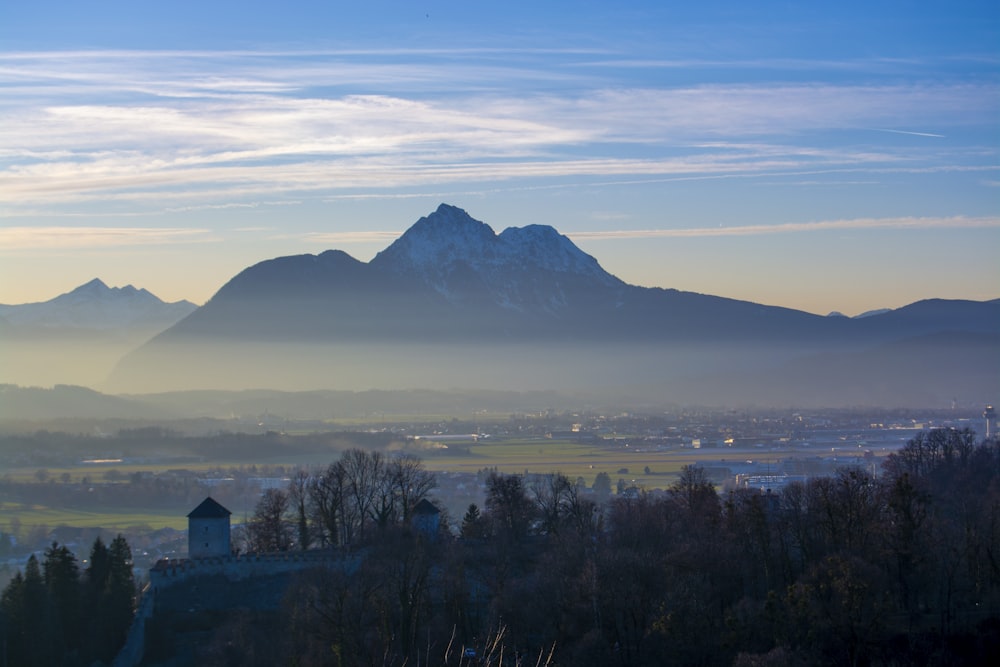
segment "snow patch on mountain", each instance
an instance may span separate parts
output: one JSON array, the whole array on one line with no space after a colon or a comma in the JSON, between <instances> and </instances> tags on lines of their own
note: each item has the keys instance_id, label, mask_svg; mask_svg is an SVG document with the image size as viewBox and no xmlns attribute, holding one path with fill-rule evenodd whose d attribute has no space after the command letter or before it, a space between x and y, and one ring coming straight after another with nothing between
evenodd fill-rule
<instances>
[{"instance_id":1,"label":"snow patch on mountain","mask_svg":"<svg viewBox=\"0 0 1000 667\"><path fill-rule=\"evenodd\" d=\"M622 284L620 280L612 276L602 269L595 258L583 252L565 236L549 225L532 224L524 227L511 227L504 230L498 237L503 244L505 258L510 262L519 261L528 266L561 273L571 273L589 277L609 286Z\"/></svg>"},{"instance_id":2,"label":"snow patch on mountain","mask_svg":"<svg viewBox=\"0 0 1000 667\"><path fill-rule=\"evenodd\" d=\"M420 219L387 248L376 255L371 264L376 266L392 264L399 270L427 269L435 267L448 266L460 261L479 263L484 260L489 261L496 253L496 234L489 225L471 218L464 210L443 203L434 213Z\"/></svg>"},{"instance_id":3,"label":"snow patch on mountain","mask_svg":"<svg viewBox=\"0 0 1000 667\"><path fill-rule=\"evenodd\" d=\"M509 227L498 236L489 225L474 219L459 208L442 203L434 213L419 220L398 239L373 259L371 265L401 274L415 274L449 300L456 300L461 292L479 287L491 293L495 302L503 307L522 310L529 292L536 292L541 284L553 284L552 277L562 276L565 281L605 287L616 287L624 285L619 279L604 271L595 259L580 250L567 238L550 226L534 224L523 227ZM557 310L566 303L565 294L536 294L536 303L547 304L546 309Z\"/></svg>"}]
</instances>

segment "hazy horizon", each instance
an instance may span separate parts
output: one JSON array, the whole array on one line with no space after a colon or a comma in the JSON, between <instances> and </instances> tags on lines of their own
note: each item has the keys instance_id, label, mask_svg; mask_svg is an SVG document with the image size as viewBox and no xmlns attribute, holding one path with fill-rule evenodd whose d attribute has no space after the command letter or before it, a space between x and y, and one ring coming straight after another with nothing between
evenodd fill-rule
<instances>
[{"instance_id":1,"label":"hazy horizon","mask_svg":"<svg viewBox=\"0 0 1000 667\"><path fill-rule=\"evenodd\" d=\"M206 302L231 279L237 275L239 271L222 282L202 301L184 297L173 299L167 299L135 281L118 284L110 283L100 275L95 275L81 283L68 286L48 296L43 296L35 300L22 302L2 302L0 305L13 306L45 303L59 297L67 294L95 280L101 281L110 289L119 289L131 286L137 289L144 289L166 303L174 303L186 301L201 307ZM889 304L854 312L836 308L823 312L794 307L779 303L772 303L744 296L739 299L764 305L790 308L817 315L830 315L836 313L849 317L855 317L883 310L890 310L906 306L916 302L931 299L948 299L982 301L990 301L1000 298L1000 288L991 295L976 299L969 299L965 297L955 297L939 294L926 294L915 299ZM724 294L716 294L694 289L682 291L732 298ZM374 253L365 260L352 255L351 256L360 261L367 262L374 257ZM321 255L323 250L299 254ZM261 262L280 258L276 256L263 258ZM329 247L325 250L342 250L342 248ZM660 285L653 285L653 287L671 287ZM600 262L600 257L594 257Z\"/></svg>"}]
</instances>

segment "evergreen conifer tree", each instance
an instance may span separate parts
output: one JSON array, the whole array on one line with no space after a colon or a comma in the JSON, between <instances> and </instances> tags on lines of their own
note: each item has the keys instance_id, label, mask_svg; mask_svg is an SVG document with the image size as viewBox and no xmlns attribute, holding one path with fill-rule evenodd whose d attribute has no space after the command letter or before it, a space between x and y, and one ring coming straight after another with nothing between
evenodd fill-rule
<instances>
[{"instance_id":1,"label":"evergreen conifer tree","mask_svg":"<svg viewBox=\"0 0 1000 667\"><path fill-rule=\"evenodd\" d=\"M53 650L58 655L74 654L79 648L82 637L80 618L80 583L79 568L74 554L66 547L54 542L45 552L43 567L44 581L51 607L51 633Z\"/></svg>"}]
</instances>

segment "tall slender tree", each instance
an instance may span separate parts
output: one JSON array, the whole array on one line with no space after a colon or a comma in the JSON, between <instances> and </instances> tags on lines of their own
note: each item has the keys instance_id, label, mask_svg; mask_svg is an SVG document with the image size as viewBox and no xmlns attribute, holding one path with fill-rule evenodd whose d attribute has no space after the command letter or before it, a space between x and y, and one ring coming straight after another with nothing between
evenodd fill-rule
<instances>
[{"instance_id":1,"label":"tall slender tree","mask_svg":"<svg viewBox=\"0 0 1000 667\"><path fill-rule=\"evenodd\" d=\"M81 633L80 604L80 574L75 555L66 547L54 543L46 549L43 565L43 574L48 596L52 607L52 642L57 654L75 654L80 649Z\"/></svg>"},{"instance_id":2,"label":"tall slender tree","mask_svg":"<svg viewBox=\"0 0 1000 667\"><path fill-rule=\"evenodd\" d=\"M33 553L26 562L21 601L21 616L23 620L22 631L23 664L30 667L50 664L53 649L50 619L51 608L39 562Z\"/></svg>"},{"instance_id":3,"label":"tall slender tree","mask_svg":"<svg viewBox=\"0 0 1000 667\"><path fill-rule=\"evenodd\" d=\"M318 475L311 478L308 486L309 512L316 532L323 546L339 546L343 537L341 527L345 494L346 475L342 464L338 461L331 464Z\"/></svg>"},{"instance_id":4,"label":"tall slender tree","mask_svg":"<svg viewBox=\"0 0 1000 667\"><path fill-rule=\"evenodd\" d=\"M346 542L351 543L356 535L358 539L363 539L367 521L372 515L384 467L384 458L380 452L368 452L358 449L345 451L340 460L344 469L346 481L346 502L342 506L345 510L345 519L342 523L345 533Z\"/></svg>"},{"instance_id":5,"label":"tall slender tree","mask_svg":"<svg viewBox=\"0 0 1000 667\"><path fill-rule=\"evenodd\" d=\"M309 523L309 487L311 476L307 470L299 468L289 481L288 491L289 503L294 516L296 539L296 547L300 550L309 549L312 539Z\"/></svg>"},{"instance_id":6,"label":"tall slender tree","mask_svg":"<svg viewBox=\"0 0 1000 667\"><path fill-rule=\"evenodd\" d=\"M82 594L82 609L86 622L84 641L84 655L95 658L106 653L107 633L104 614L104 592L107 586L110 569L110 559L108 547L98 535L91 547L87 567L84 574L84 582Z\"/></svg>"},{"instance_id":7,"label":"tall slender tree","mask_svg":"<svg viewBox=\"0 0 1000 667\"><path fill-rule=\"evenodd\" d=\"M135 595L136 594L131 550L125 538L119 534L112 542L109 548L109 574L104 596L108 630L108 645L110 657L114 656L125 642L133 616Z\"/></svg>"},{"instance_id":8,"label":"tall slender tree","mask_svg":"<svg viewBox=\"0 0 1000 667\"><path fill-rule=\"evenodd\" d=\"M90 564L86 571L84 591L84 613L89 617L85 653L92 659L110 662L124 643L134 612L135 586L131 550L123 535L117 535L109 547L104 545L100 537L96 538L91 550Z\"/></svg>"}]
</instances>

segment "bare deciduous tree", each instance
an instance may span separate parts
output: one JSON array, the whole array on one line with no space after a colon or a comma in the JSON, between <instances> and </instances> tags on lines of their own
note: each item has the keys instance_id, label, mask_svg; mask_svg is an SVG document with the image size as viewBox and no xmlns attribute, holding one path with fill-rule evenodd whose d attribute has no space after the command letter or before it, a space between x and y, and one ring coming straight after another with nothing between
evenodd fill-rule
<instances>
[{"instance_id":1,"label":"bare deciduous tree","mask_svg":"<svg viewBox=\"0 0 1000 667\"><path fill-rule=\"evenodd\" d=\"M505 475L493 473L488 477L486 505L494 535L514 543L522 541L527 535L535 512L534 505L528 497L524 485L523 478L517 475Z\"/></svg>"},{"instance_id":2,"label":"bare deciduous tree","mask_svg":"<svg viewBox=\"0 0 1000 667\"><path fill-rule=\"evenodd\" d=\"M384 460L381 452L368 452L358 449L350 449L341 456L341 464L344 470L346 482L346 502L342 505L344 519L342 523L346 543L351 543L355 535L359 539L363 539L367 520L372 514L379 488L379 482L384 468Z\"/></svg>"},{"instance_id":3,"label":"bare deciduous tree","mask_svg":"<svg viewBox=\"0 0 1000 667\"><path fill-rule=\"evenodd\" d=\"M409 522L411 511L416 504L426 497L437 484L434 475L426 470L422 461L412 454L401 453L393 456L387 466L387 479L393 491L393 496L397 499L400 517L403 523Z\"/></svg>"},{"instance_id":4,"label":"bare deciduous tree","mask_svg":"<svg viewBox=\"0 0 1000 667\"><path fill-rule=\"evenodd\" d=\"M258 552L279 551L287 551L292 546L291 532L286 517L289 505L289 496L284 490L271 488L265 491L255 508L254 515L248 523L247 532L249 550Z\"/></svg>"},{"instance_id":5,"label":"bare deciduous tree","mask_svg":"<svg viewBox=\"0 0 1000 667\"><path fill-rule=\"evenodd\" d=\"M290 508L294 515L293 520L295 524L296 547L301 550L309 549L312 540L308 522L309 484L311 477L308 471L300 468L290 479L288 487L288 493Z\"/></svg>"},{"instance_id":6,"label":"bare deciduous tree","mask_svg":"<svg viewBox=\"0 0 1000 667\"><path fill-rule=\"evenodd\" d=\"M307 491L309 498L309 511L316 534L322 546L339 546L343 537L341 529L345 496L346 477L345 470L339 461L331 464L319 474L310 478Z\"/></svg>"}]
</instances>

